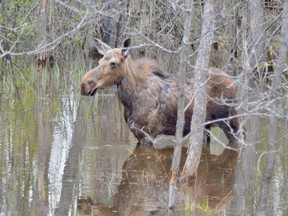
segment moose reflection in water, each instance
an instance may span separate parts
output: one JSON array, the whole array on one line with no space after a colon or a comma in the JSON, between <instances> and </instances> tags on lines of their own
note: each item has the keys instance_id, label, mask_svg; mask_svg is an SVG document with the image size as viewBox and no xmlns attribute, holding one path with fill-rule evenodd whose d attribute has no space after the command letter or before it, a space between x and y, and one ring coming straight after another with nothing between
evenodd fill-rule
<instances>
[{"instance_id":1,"label":"moose reflection in water","mask_svg":"<svg viewBox=\"0 0 288 216\"><path fill-rule=\"evenodd\" d=\"M171 135L175 135L176 130L178 98L178 79L176 76L162 72L154 61L150 59L144 58L134 61L128 54L128 48L130 45L130 38L123 41L122 48L113 49L98 40L98 51L104 55L100 61L98 66L87 73L83 78L81 82L81 94L93 96L98 89L104 89L113 85L117 85L117 96L124 106L124 117L130 129L138 140L141 145L148 146L153 144L153 140L160 134ZM218 126L223 130L230 143L237 143L237 134L239 131L239 124L235 107L235 98L237 87L231 78L225 73L219 69L215 68L211 68L207 80L207 91L208 98L206 114L207 128L209 131L211 127ZM186 74L185 93L185 102L186 106L185 117L184 136L189 133L193 109L193 89L194 77L193 72Z\"/></svg>"},{"instance_id":2,"label":"moose reflection in water","mask_svg":"<svg viewBox=\"0 0 288 216\"><path fill-rule=\"evenodd\" d=\"M93 215L167 215L167 205L170 169L173 155L173 148L155 149L151 147L144 149L137 145L133 152L125 162L122 169L122 180L118 188L118 192L113 196L114 206L108 207L98 204L90 206L88 212L93 211ZM193 213L200 213L207 210L211 213L221 212L230 202L233 196L232 190L235 181L236 169L238 158L238 152L233 150L227 149L219 156L213 155L207 150L203 149L196 179L191 180L188 186L184 186L178 185L175 196L175 207L174 211L183 214L184 209L184 205L190 205L190 211L196 211ZM182 170L185 161L187 149L183 147L180 166ZM79 212L81 207L80 202L83 203L83 200L79 200Z\"/></svg>"}]
</instances>

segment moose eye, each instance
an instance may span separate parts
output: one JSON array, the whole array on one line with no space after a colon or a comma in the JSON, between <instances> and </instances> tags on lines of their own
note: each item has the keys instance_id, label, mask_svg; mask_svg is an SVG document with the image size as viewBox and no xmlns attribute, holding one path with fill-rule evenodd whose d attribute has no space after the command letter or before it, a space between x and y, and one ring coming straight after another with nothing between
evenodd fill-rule
<instances>
[{"instance_id":1,"label":"moose eye","mask_svg":"<svg viewBox=\"0 0 288 216\"><path fill-rule=\"evenodd\" d=\"M112 69L116 67L117 65L117 63L115 62L111 62L110 65Z\"/></svg>"}]
</instances>

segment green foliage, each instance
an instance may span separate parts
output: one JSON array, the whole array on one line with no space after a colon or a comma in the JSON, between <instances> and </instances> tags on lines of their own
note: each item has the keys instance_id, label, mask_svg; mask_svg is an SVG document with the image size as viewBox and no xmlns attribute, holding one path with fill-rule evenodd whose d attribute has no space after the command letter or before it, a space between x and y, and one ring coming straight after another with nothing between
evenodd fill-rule
<instances>
[{"instance_id":1,"label":"green foliage","mask_svg":"<svg viewBox=\"0 0 288 216\"><path fill-rule=\"evenodd\" d=\"M188 197L186 197L185 200L184 206L185 204L184 209L184 215L186 216L190 215L192 211L192 207L190 202L190 198Z\"/></svg>"},{"instance_id":2,"label":"green foliage","mask_svg":"<svg viewBox=\"0 0 288 216\"><path fill-rule=\"evenodd\" d=\"M185 199L183 213L181 215L189 216L190 215L209 215L211 212L211 210L209 206L209 201L207 197L198 205L194 203L190 200L190 196L186 196Z\"/></svg>"},{"instance_id":3,"label":"green foliage","mask_svg":"<svg viewBox=\"0 0 288 216\"><path fill-rule=\"evenodd\" d=\"M0 33L5 37L7 44L5 48L9 50L13 43L17 41L15 49L21 51L25 49L23 48L29 47L30 49L35 45L30 43L35 41L36 35L36 25L35 21L37 17L37 13L35 13L35 9L38 9L35 6L35 1L30 1L25 0L21 1L7 1L7 5L2 7L3 11L0 14L0 24L6 27L0 29L4 30Z\"/></svg>"},{"instance_id":4,"label":"green foliage","mask_svg":"<svg viewBox=\"0 0 288 216\"><path fill-rule=\"evenodd\" d=\"M209 201L207 197L201 204L201 210L204 212L209 212Z\"/></svg>"}]
</instances>

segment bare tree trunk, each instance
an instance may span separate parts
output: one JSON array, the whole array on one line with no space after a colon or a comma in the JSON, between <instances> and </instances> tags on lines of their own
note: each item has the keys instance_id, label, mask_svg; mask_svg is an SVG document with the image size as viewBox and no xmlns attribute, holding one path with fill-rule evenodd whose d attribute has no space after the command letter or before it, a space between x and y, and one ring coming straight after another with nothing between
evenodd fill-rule
<instances>
[{"instance_id":1,"label":"bare tree trunk","mask_svg":"<svg viewBox=\"0 0 288 216\"><path fill-rule=\"evenodd\" d=\"M241 87L241 106L244 114L249 113L255 108L254 103L262 99L262 80L260 79L260 64L265 61L264 53L266 41L265 41L264 18L264 12L263 1L259 0L248 0L246 10L243 12L241 25L242 37L242 45L243 49L242 54L242 60L243 70L242 68L243 81ZM252 114L242 117L245 123L246 133L246 144L243 149L240 156L240 160L235 197L236 195L237 198L233 204L234 208L237 208L239 212L244 215L248 214L247 209L253 208L253 203L256 201L252 193L255 189L251 188L256 186L252 183L255 181L255 171L250 168L255 166L256 158L256 149L261 139L261 116ZM246 31L250 28L250 32ZM259 110L254 111L258 112Z\"/></svg>"},{"instance_id":2,"label":"bare tree trunk","mask_svg":"<svg viewBox=\"0 0 288 216\"><path fill-rule=\"evenodd\" d=\"M262 0L249 0L248 3L248 16L250 19L250 27L252 35L251 46L250 67L251 65L252 70L258 70L259 68L260 63L264 61L265 38L264 23L264 4Z\"/></svg>"},{"instance_id":3,"label":"bare tree trunk","mask_svg":"<svg viewBox=\"0 0 288 216\"><path fill-rule=\"evenodd\" d=\"M37 41L38 45L38 49L42 51L37 54L37 63L38 69L42 69L45 65L46 61L46 54L45 49L41 48L47 44L47 32L46 28L47 24L47 12L46 14L48 0L41 0L40 5L40 11L39 16L37 21L38 25L38 31L37 29L38 39Z\"/></svg>"},{"instance_id":4,"label":"bare tree trunk","mask_svg":"<svg viewBox=\"0 0 288 216\"><path fill-rule=\"evenodd\" d=\"M103 1L103 4L106 4L105 11L109 12L106 14L108 15L103 16L102 25L102 33L103 33L102 37L102 41L107 44L110 45L111 43L111 34L114 27L113 24L113 18L111 14L110 16L110 12L114 9L116 3L113 1L107 2L109 1Z\"/></svg>"},{"instance_id":5,"label":"bare tree trunk","mask_svg":"<svg viewBox=\"0 0 288 216\"><path fill-rule=\"evenodd\" d=\"M240 155L240 165L239 163L237 182L235 190L235 197L237 197L232 204L232 209L238 209L238 211L241 215L245 215L248 213L247 210L249 204L249 200L247 203L248 192L249 194L250 184L255 177L253 169L250 168L254 166L256 153L255 146L259 137L257 134L260 134L257 126L253 130L251 127L248 120L251 119L254 124L254 120L257 124L261 119L257 116L244 116L243 120L248 122L245 126L247 130L246 133L246 145L243 149ZM241 55L242 71L243 79L242 77L241 100L241 104L244 114L249 110L249 96L251 91L250 82L252 74L251 71L249 53L249 41L248 37L247 30L249 24L248 13L248 5L242 15L241 25L242 39L242 46L243 50ZM250 200L250 204L254 202ZM252 197L253 200L253 196L248 196Z\"/></svg>"},{"instance_id":6,"label":"bare tree trunk","mask_svg":"<svg viewBox=\"0 0 288 216\"><path fill-rule=\"evenodd\" d=\"M123 40L124 40L126 36L125 37L126 28L130 13L130 6L131 0L124 0L122 4L122 9L123 11L124 12L120 13L118 21L116 27L116 32L115 34L116 38L115 43L115 47L118 47Z\"/></svg>"},{"instance_id":7,"label":"bare tree trunk","mask_svg":"<svg viewBox=\"0 0 288 216\"><path fill-rule=\"evenodd\" d=\"M196 172L199 164L202 150L203 140L204 126L206 115L206 105L207 101L206 94L206 86L205 82L208 77L208 65L210 57L211 46L213 42L214 28L214 9L215 5L213 0L206 0L204 4L204 9L201 34L201 39L197 56L195 68L195 79L194 88L193 88L195 96L193 112L194 113L191 122L191 131L188 155L182 172L183 177L193 176Z\"/></svg>"},{"instance_id":8,"label":"bare tree trunk","mask_svg":"<svg viewBox=\"0 0 288 216\"><path fill-rule=\"evenodd\" d=\"M50 6L49 23L49 41L54 41L55 39L54 21L55 12L55 10L54 12L55 6L54 0L49 0L50 2ZM57 50L53 49L51 55L49 57L49 64L50 68L53 68L55 64L56 60L56 51Z\"/></svg>"},{"instance_id":9,"label":"bare tree trunk","mask_svg":"<svg viewBox=\"0 0 288 216\"><path fill-rule=\"evenodd\" d=\"M275 101L270 105L271 114L268 119L268 130L269 132L267 136L267 155L264 173L263 173L258 201L256 208L256 215L265 215L265 208L267 201L269 190L270 183L273 173L275 163L276 151L276 146L277 136L276 138L277 121L276 117L273 112L277 109L277 104L278 106L277 99L278 95L281 85L281 76L283 72L285 66L285 62L287 54L288 42L288 1L285 1L283 6L282 21L282 38L279 51L279 56L274 76L270 93L270 101Z\"/></svg>"},{"instance_id":10,"label":"bare tree trunk","mask_svg":"<svg viewBox=\"0 0 288 216\"><path fill-rule=\"evenodd\" d=\"M184 27L184 32L181 45L180 57L179 76L178 90L179 94L178 101L178 111L177 115L176 136L176 142L174 148L173 158L171 168L171 178L169 184L169 196L168 207L171 208L173 207L174 199L174 190L177 176L179 172L180 159L183 140L183 130L185 121L184 110L185 106L184 101L185 92L184 89L185 79L185 75L187 70L187 66L186 62L189 61L189 40L191 28L192 17L193 5L193 1L187 0L186 3L186 13Z\"/></svg>"},{"instance_id":11,"label":"bare tree trunk","mask_svg":"<svg viewBox=\"0 0 288 216\"><path fill-rule=\"evenodd\" d=\"M240 66L236 63L239 61L240 54L240 45L241 39L240 35L241 23L241 7L240 7L242 3L241 0L234 0L230 2L230 6L231 8L233 4L234 10L234 18L232 23L231 21L231 25L227 26L230 30L230 34L233 39L233 41L231 41L231 50L229 51L230 55L227 62L228 68L224 69L230 74L234 76L238 75L237 74L237 69L239 70Z\"/></svg>"}]
</instances>

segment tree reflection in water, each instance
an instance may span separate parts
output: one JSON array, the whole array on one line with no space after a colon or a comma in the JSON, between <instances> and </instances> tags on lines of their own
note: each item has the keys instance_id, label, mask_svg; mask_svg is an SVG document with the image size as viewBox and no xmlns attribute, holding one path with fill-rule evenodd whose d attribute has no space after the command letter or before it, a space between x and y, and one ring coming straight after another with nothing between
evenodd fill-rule
<instances>
[{"instance_id":1,"label":"tree reflection in water","mask_svg":"<svg viewBox=\"0 0 288 216\"><path fill-rule=\"evenodd\" d=\"M138 145L123 165L122 175L122 179L117 192L114 196L114 207L107 207L97 204L91 206L91 202L82 199L78 201L78 211L79 215L85 215L85 208L81 203L86 205L86 213L93 211L93 215L167 215L168 211L167 207L168 189L169 175L173 152L173 148L156 149L152 147L143 149ZM176 206L172 214L195 213L207 212L214 213L223 211L230 202L233 196L233 186L235 181L236 169L238 158L238 152L227 149L219 156L210 154L207 150L203 149L201 160L198 170L197 177L193 179L186 186L178 184L176 192L175 201ZM186 157L187 148L182 148L181 167L183 167ZM184 212L185 210L190 212Z\"/></svg>"}]
</instances>

